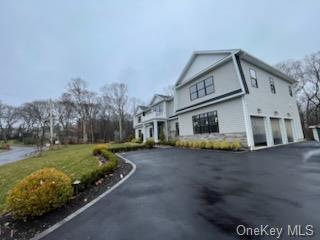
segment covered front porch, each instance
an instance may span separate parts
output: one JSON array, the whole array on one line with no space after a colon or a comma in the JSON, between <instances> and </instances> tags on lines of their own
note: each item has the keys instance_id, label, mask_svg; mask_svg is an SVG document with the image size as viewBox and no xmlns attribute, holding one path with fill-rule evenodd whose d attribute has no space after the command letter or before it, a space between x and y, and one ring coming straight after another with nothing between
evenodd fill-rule
<instances>
[{"instance_id":1,"label":"covered front porch","mask_svg":"<svg viewBox=\"0 0 320 240\"><path fill-rule=\"evenodd\" d=\"M151 139L153 140L157 143L162 139L160 138L164 138L164 140L168 140L168 132L167 121L165 120L154 120L149 122L143 123L142 127L140 129L136 129L136 138L139 138L143 140L143 142L145 142L149 139Z\"/></svg>"}]
</instances>

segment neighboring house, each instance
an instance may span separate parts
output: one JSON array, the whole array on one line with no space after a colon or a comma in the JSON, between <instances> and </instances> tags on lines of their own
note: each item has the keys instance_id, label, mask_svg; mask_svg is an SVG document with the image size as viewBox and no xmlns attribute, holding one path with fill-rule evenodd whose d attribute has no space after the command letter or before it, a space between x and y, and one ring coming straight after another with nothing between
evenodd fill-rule
<instances>
[{"instance_id":1,"label":"neighboring house","mask_svg":"<svg viewBox=\"0 0 320 240\"><path fill-rule=\"evenodd\" d=\"M158 143L160 132L164 132L166 139L173 138L184 140L200 140L204 139L217 140L225 139L229 141L235 139L239 140L243 146L252 149L264 146L270 146L300 141L304 138L301 126L294 90L294 85L296 81L271 66L240 49L235 50L201 51L194 52L175 84L175 92L174 97L155 95L148 106L138 106L134 120L134 125L136 137L141 137L145 140L152 137Z\"/></svg>"},{"instance_id":2,"label":"neighboring house","mask_svg":"<svg viewBox=\"0 0 320 240\"><path fill-rule=\"evenodd\" d=\"M320 140L320 123L319 125L309 126L310 129L312 129L312 133L313 133L314 140L319 142Z\"/></svg>"}]
</instances>

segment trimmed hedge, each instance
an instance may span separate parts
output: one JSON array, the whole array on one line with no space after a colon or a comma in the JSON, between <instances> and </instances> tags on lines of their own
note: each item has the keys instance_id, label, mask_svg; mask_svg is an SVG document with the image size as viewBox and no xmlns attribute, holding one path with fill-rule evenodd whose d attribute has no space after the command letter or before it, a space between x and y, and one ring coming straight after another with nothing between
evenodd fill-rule
<instances>
[{"instance_id":1,"label":"trimmed hedge","mask_svg":"<svg viewBox=\"0 0 320 240\"><path fill-rule=\"evenodd\" d=\"M150 139L148 139L144 144L146 148L150 149L154 147L155 143L154 140Z\"/></svg>"},{"instance_id":2,"label":"trimmed hedge","mask_svg":"<svg viewBox=\"0 0 320 240\"><path fill-rule=\"evenodd\" d=\"M106 163L98 167L96 170L81 176L80 182L81 180L81 187L83 188L93 183L104 176L105 175L109 173L111 173L117 168L118 164L118 160L116 156L111 152L107 151L105 145L97 145L93 150L93 154L96 155L102 155L107 161Z\"/></svg>"},{"instance_id":3,"label":"trimmed hedge","mask_svg":"<svg viewBox=\"0 0 320 240\"><path fill-rule=\"evenodd\" d=\"M102 150L104 150L108 147L107 146L106 144L99 144L94 146L92 152L93 150L93 155L97 156L95 155L100 155Z\"/></svg>"},{"instance_id":4,"label":"trimmed hedge","mask_svg":"<svg viewBox=\"0 0 320 240\"><path fill-rule=\"evenodd\" d=\"M177 140L169 140L167 141L160 141L159 144L162 145L176 146L176 144Z\"/></svg>"},{"instance_id":5,"label":"trimmed hedge","mask_svg":"<svg viewBox=\"0 0 320 240\"><path fill-rule=\"evenodd\" d=\"M203 149L212 149L227 150L238 151L241 149L241 145L239 141L235 140L234 140L231 142L225 141L227 140L219 141L182 141L178 140L177 142L176 140L176 146L179 147Z\"/></svg>"},{"instance_id":6,"label":"trimmed hedge","mask_svg":"<svg viewBox=\"0 0 320 240\"><path fill-rule=\"evenodd\" d=\"M6 200L7 210L11 212L14 218L19 219L26 217L40 216L61 206L67 202L72 195L73 191L70 178L68 176L54 168L44 168L33 173L23 179L9 191Z\"/></svg>"}]
</instances>

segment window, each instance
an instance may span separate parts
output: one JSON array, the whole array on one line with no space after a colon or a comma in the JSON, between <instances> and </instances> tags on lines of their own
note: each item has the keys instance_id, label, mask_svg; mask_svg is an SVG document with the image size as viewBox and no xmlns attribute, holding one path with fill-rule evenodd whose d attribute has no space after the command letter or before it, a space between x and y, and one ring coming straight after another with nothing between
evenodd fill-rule
<instances>
[{"instance_id":1,"label":"window","mask_svg":"<svg viewBox=\"0 0 320 240\"><path fill-rule=\"evenodd\" d=\"M159 105L156 105L153 107L153 111L156 112L161 113L159 112L163 112L163 105L161 104L157 104Z\"/></svg>"},{"instance_id":2,"label":"window","mask_svg":"<svg viewBox=\"0 0 320 240\"><path fill-rule=\"evenodd\" d=\"M219 132L218 120L217 111L214 111L206 113L196 115L192 117L193 123L194 134L208 133L212 133Z\"/></svg>"},{"instance_id":3,"label":"window","mask_svg":"<svg viewBox=\"0 0 320 240\"><path fill-rule=\"evenodd\" d=\"M270 77L269 79L270 85L271 93L275 94L276 93L275 84L273 78Z\"/></svg>"},{"instance_id":4,"label":"window","mask_svg":"<svg viewBox=\"0 0 320 240\"><path fill-rule=\"evenodd\" d=\"M149 137L152 138L153 136L153 128L149 128Z\"/></svg>"},{"instance_id":5,"label":"window","mask_svg":"<svg viewBox=\"0 0 320 240\"><path fill-rule=\"evenodd\" d=\"M138 123L141 123L141 116L138 116Z\"/></svg>"},{"instance_id":6,"label":"window","mask_svg":"<svg viewBox=\"0 0 320 240\"><path fill-rule=\"evenodd\" d=\"M252 87L258 88L258 84L257 80L256 71L252 69L249 69L251 82Z\"/></svg>"},{"instance_id":7,"label":"window","mask_svg":"<svg viewBox=\"0 0 320 240\"><path fill-rule=\"evenodd\" d=\"M195 84L190 87L190 99L193 100L203 97L210 94L214 92L214 89L213 76L211 76Z\"/></svg>"},{"instance_id":8,"label":"window","mask_svg":"<svg viewBox=\"0 0 320 240\"><path fill-rule=\"evenodd\" d=\"M179 124L177 121L175 124L175 130L176 128L175 135L177 138L179 135Z\"/></svg>"},{"instance_id":9,"label":"window","mask_svg":"<svg viewBox=\"0 0 320 240\"><path fill-rule=\"evenodd\" d=\"M289 92L289 94L292 98L293 94L292 87L290 86L288 86Z\"/></svg>"}]
</instances>

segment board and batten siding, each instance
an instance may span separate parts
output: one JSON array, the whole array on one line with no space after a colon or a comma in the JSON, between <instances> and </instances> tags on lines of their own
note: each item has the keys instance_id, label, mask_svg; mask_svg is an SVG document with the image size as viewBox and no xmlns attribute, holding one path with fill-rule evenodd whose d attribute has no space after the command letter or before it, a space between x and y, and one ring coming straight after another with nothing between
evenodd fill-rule
<instances>
[{"instance_id":1,"label":"board and batten siding","mask_svg":"<svg viewBox=\"0 0 320 240\"><path fill-rule=\"evenodd\" d=\"M224 64L213 70L207 74L195 80L193 80L188 83L180 88L176 89L176 110L187 107L191 105L196 104L227 93L237 90L241 88L240 84L235 68L233 61L230 61ZM191 101L190 96L190 89L189 91L190 86L196 83L209 77L213 75L214 83L214 93L208 95Z\"/></svg>"},{"instance_id":2,"label":"board and batten siding","mask_svg":"<svg viewBox=\"0 0 320 240\"><path fill-rule=\"evenodd\" d=\"M303 139L303 134L297 105L296 101L296 97L294 93L294 87L291 83L276 76L245 61L241 60L241 63L245 77L249 90L249 94L245 95L244 99L249 115L260 115L262 116L292 119L293 121L293 128L297 140ZM258 84L258 88L252 87L251 82L250 76L249 69L252 69L256 71L256 73ZM271 91L269 79L270 77L274 80L276 92L274 95ZM293 96L289 96L289 87L291 84L293 91ZM258 113L258 109L262 110ZM276 111L279 114L275 114Z\"/></svg>"},{"instance_id":3,"label":"board and batten siding","mask_svg":"<svg viewBox=\"0 0 320 240\"><path fill-rule=\"evenodd\" d=\"M193 135L193 129L192 116L203 113L211 112L216 110L218 114L219 128L219 133L223 134L228 133L234 133L245 132L245 127L243 111L241 97L231 100L227 100L229 101L222 102L205 107L188 112L179 114L179 124L180 136L184 136Z\"/></svg>"}]
</instances>

